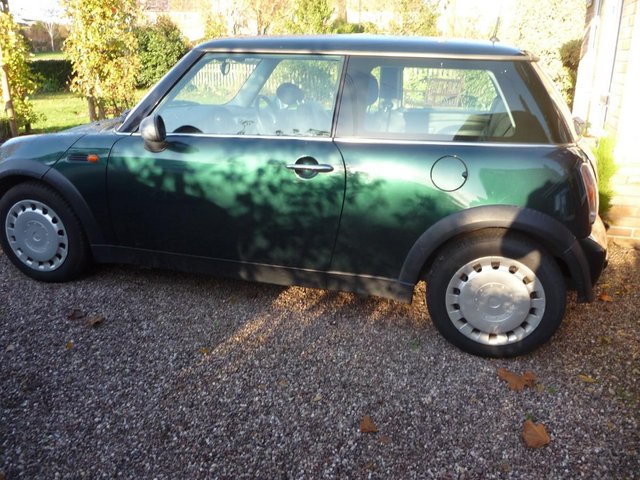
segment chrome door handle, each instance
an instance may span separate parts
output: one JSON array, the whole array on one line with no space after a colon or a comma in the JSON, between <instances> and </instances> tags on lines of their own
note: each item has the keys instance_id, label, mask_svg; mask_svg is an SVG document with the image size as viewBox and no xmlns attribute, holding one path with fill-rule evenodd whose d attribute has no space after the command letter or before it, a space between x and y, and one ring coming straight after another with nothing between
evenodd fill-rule
<instances>
[{"instance_id":1,"label":"chrome door handle","mask_svg":"<svg viewBox=\"0 0 640 480\"><path fill-rule=\"evenodd\" d=\"M287 164L285 168L296 171L299 170L304 170L319 173L324 173L331 172L335 169L331 165L325 164Z\"/></svg>"}]
</instances>

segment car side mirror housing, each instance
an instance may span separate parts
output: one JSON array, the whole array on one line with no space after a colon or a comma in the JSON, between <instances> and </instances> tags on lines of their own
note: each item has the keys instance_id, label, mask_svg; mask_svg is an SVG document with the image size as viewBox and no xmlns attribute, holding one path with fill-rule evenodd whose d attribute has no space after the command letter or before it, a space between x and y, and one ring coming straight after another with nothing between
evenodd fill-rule
<instances>
[{"instance_id":1,"label":"car side mirror housing","mask_svg":"<svg viewBox=\"0 0 640 480\"><path fill-rule=\"evenodd\" d=\"M140 124L140 133L144 141L145 148L150 151L155 153L163 151L167 147L166 136L166 128L163 120L161 116L157 114L153 114L144 118Z\"/></svg>"}]
</instances>

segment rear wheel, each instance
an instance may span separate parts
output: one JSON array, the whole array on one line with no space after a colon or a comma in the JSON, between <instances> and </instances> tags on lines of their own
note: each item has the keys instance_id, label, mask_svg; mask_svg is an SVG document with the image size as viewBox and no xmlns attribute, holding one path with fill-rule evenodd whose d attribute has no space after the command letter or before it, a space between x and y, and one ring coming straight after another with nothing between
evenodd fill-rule
<instances>
[{"instance_id":1,"label":"rear wheel","mask_svg":"<svg viewBox=\"0 0 640 480\"><path fill-rule=\"evenodd\" d=\"M553 258L538 244L519 234L498 230L489 230L477 233L453 242L441 251L433 263L427 278L427 303L434 324L447 340L466 351L480 356L503 357L519 355L530 351L547 341L557 329L564 315L566 298L566 288L563 276Z\"/></svg>"},{"instance_id":2,"label":"rear wheel","mask_svg":"<svg viewBox=\"0 0 640 480\"><path fill-rule=\"evenodd\" d=\"M88 258L88 247L80 223L72 209L58 193L45 185L35 182L28 182L12 187L0 200L0 224L1 228L0 243L8 257L19 269L32 278L43 281L63 281L71 279L80 274L86 266Z\"/></svg>"}]
</instances>

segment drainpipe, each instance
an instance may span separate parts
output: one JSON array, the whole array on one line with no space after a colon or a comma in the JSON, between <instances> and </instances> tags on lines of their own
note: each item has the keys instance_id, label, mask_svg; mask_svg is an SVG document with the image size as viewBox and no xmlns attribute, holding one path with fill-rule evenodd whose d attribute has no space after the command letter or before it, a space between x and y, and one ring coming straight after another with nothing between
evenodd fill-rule
<instances>
[{"instance_id":1,"label":"drainpipe","mask_svg":"<svg viewBox=\"0 0 640 480\"><path fill-rule=\"evenodd\" d=\"M595 0L594 10L594 14L589 26L590 31L589 34L589 44L587 50L588 52L592 52L591 75L590 81L591 91L587 105L587 110L585 120L589 126L594 94L596 75L596 61L599 53L597 48L598 44L597 39L599 37L601 9L601 0Z\"/></svg>"},{"instance_id":2,"label":"drainpipe","mask_svg":"<svg viewBox=\"0 0 640 480\"><path fill-rule=\"evenodd\" d=\"M607 88L607 100L603 117L603 126L606 125L607 117L608 116L610 103L609 103L615 69L616 62L618 55L618 46L620 38L621 28L624 6L624 0L620 4L619 8L620 8L619 12L618 25L616 31L617 32L616 37L614 48L614 54L610 77Z\"/></svg>"}]
</instances>

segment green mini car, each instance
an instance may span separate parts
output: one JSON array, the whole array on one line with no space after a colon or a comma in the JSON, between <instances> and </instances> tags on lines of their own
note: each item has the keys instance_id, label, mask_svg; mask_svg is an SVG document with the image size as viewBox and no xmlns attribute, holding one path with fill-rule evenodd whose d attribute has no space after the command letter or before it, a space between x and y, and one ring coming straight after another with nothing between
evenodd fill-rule
<instances>
[{"instance_id":1,"label":"green mini car","mask_svg":"<svg viewBox=\"0 0 640 480\"><path fill-rule=\"evenodd\" d=\"M550 338L564 317L566 288L576 289L579 302L593 301L593 287L606 263L606 234L598 214L597 180L593 161L581 146L568 110L530 54L508 46L484 42L351 35L220 39L194 47L125 117L52 134L14 138L0 147L0 243L15 267L36 280L58 282L78 277L90 261L128 263L231 276L253 281L350 291L411 302L416 283L426 279L428 308L434 324L449 341L470 353L486 356L514 356L530 351Z\"/></svg>"}]
</instances>

